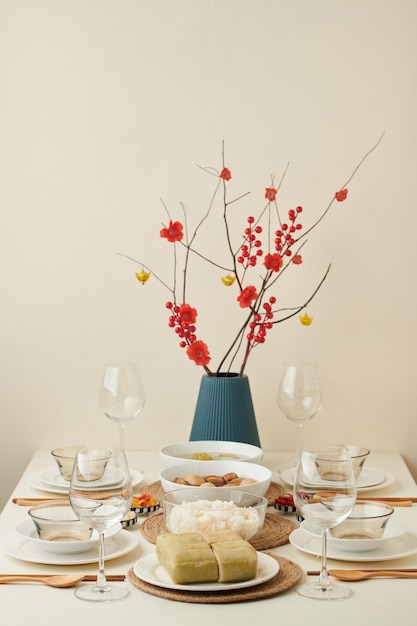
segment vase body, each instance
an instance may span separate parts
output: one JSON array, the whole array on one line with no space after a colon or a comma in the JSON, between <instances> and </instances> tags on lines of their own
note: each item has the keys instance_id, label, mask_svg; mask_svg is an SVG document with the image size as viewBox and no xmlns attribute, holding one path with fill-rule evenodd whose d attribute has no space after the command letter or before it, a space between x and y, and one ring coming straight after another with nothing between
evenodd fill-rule
<instances>
[{"instance_id":1,"label":"vase body","mask_svg":"<svg viewBox=\"0 0 417 626\"><path fill-rule=\"evenodd\" d=\"M235 374L220 374L216 376L203 375L201 382L189 441L217 440L222 441L235 441L260 446L260 442L248 377Z\"/></svg>"}]
</instances>

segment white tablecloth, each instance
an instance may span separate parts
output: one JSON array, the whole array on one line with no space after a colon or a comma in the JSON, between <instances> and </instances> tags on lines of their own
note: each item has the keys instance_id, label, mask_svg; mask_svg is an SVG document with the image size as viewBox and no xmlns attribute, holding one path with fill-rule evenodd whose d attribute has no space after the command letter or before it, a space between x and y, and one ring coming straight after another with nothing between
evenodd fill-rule
<instances>
[{"instance_id":1,"label":"white tablecloth","mask_svg":"<svg viewBox=\"0 0 417 626\"><path fill-rule=\"evenodd\" d=\"M171 624L185 626L208 626L230 624L249 626L263 622L294 624L299 623L313 626L365 624L387 626L400 623L409 626L417 623L417 611L415 603L417 588L417 580L380 579L349 584L354 591L353 598L338 602L324 602L304 599L297 595L295 588L271 598L257 601L227 604L189 604L171 601L144 593L126 582L130 589L130 597L119 602L99 604L84 602L75 598L73 589L54 589L34 584L16 584L0 585L0 615L5 626L58 626L98 624L104 626L118 624ZM394 477L392 484L372 492L362 492L360 496L417 496L417 487L400 455L396 453L371 453L366 466L383 470ZM0 573L47 572L77 571L96 574L96 565L57 566L28 563L9 556L0 549ZM48 451L39 451L34 456L11 497L54 495L34 489L31 485L31 478L38 470L54 466ZM157 452L127 451L131 469L141 470L145 478L144 485L135 489L139 494L146 485L158 479L161 464ZM130 531L140 538L137 547L128 555L106 562L106 573L126 573L137 560L155 550L154 546L145 541L137 524ZM27 517L27 507L18 506L9 500L0 516L0 539L2 543L13 533L16 525ZM319 558L304 553L287 544L271 551L298 563L304 570L319 569ZM329 560L329 567L379 567L384 566L417 568L417 554L405 558L384 562L356 563ZM277 469L293 462L293 453L265 452L262 462L273 470L273 480L278 481ZM395 515L405 521L410 529L417 530L417 505L410 508L396 508Z\"/></svg>"}]
</instances>

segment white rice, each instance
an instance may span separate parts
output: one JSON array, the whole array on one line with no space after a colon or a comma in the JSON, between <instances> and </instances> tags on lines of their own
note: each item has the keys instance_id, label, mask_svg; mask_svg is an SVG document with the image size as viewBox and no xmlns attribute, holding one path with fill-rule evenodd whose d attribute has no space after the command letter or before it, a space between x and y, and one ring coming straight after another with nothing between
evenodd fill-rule
<instances>
[{"instance_id":1,"label":"white rice","mask_svg":"<svg viewBox=\"0 0 417 626\"><path fill-rule=\"evenodd\" d=\"M245 540L254 536L259 529L260 523L260 519L258 513L254 510L250 508L241 508L237 506L231 501L225 501L217 500L213 501L203 500L199 500L194 502L184 502L177 506L173 507L170 514L169 523L170 529L172 533L193 532L203 532L227 529L236 532Z\"/></svg>"}]
</instances>

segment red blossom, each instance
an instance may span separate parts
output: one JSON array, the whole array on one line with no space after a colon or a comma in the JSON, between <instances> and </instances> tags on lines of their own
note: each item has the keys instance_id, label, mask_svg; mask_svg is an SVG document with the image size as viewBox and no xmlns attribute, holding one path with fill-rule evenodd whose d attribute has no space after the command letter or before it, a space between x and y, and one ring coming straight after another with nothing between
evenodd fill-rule
<instances>
[{"instance_id":1,"label":"red blossom","mask_svg":"<svg viewBox=\"0 0 417 626\"><path fill-rule=\"evenodd\" d=\"M343 189L339 191L338 190L335 194L335 197L338 202L340 202L344 201L347 197L348 193L348 189Z\"/></svg>"},{"instance_id":2,"label":"red blossom","mask_svg":"<svg viewBox=\"0 0 417 626\"><path fill-rule=\"evenodd\" d=\"M265 193L265 197L268 201L272 202L275 201L277 192L277 189L273 188L266 188Z\"/></svg>"},{"instance_id":3,"label":"red blossom","mask_svg":"<svg viewBox=\"0 0 417 626\"><path fill-rule=\"evenodd\" d=\"M196 365L201 366L206 366L210 362L211 358L209 352L208 346L201 340L197 340L187 348L186 352L190 360L194 361Z\"/></svg>"},{"instance_id":4,"label":"red blossom","mask_svg":"<svg viewBox=\"0 0 417 626\"><path fill-rule=\"evenodd\" d=\"M241 292L237 299L241 308L247 308L251 306L252 302L256 300L258 296L256 289L256 287L252 286L248 286Z\"/></svg>"},{"instance_id":5,"label":"red blossom","mask_svg":"<svg viewBox=\"0 0 417 626\"><path fill-rule=\"evenodd\" d=\"M180 306L179 317L181 318L181 322L183 323L190 324L195 324L197 316L197 310L189 305L185 303Z\"/></svg>"},{"instance_id":6,"label":"red blossom","mask_svg":"<svg viewBox=\"0 0 417 626\"><path fill-rule=\"evenodd\" d=\"M272 271L277 272L281 269L283 265L283 261L282 257L279 253L275 253L273 254L269 254L265 255L264 264L267 270L271 270Z\"/></svg>"},{"instance_id":7,"label":"red blossom","mask_svg":"<svg viewBox=\"0 0 417 626\"><path fill-rule=\"evenodd\" d=\"M302 264L303 260L301 255L299 254L298 254L293 257L292 262L297 265Z\"/></svg>"},{"instance_id":8,"label":"red blossom","mask_svg":"<svg viewBox=\"0 0 417 626\"><path fill-rule=\"evenodd\" d=\"M183 226L179 221L174 222L170 220L168 228L163 228L160 232L160 236L167 239L168 241L172 243L181 241L183 237Z\"/></svg>"},{"instance_id":9,"label":"red blossom","mask_svg":"<svg viewBox=\"0 0 417 626\"><path fill-rule=\"evenodd\" d=\"M223 168L219 176L221 178L226 181L229 181L232 177L230 170L227 168Z\"/></svg>"}]
</instances>

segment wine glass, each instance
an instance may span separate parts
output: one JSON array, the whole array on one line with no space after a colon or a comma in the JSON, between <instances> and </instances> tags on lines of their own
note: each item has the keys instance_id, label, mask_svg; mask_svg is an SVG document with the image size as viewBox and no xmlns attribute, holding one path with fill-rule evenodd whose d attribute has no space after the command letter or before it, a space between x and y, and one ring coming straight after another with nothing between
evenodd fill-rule
<instances>
[{"instance_id":1,"label":"wine glass","mask_svg":"<svg viewBox=\"0 0 417 626\"><path fill-rule=\"evenodd\" d=\"M97 531L99 535L99 569L96 584L77 588L75 595L80 599L98 602L118 600L127 596L129 591L126 587L109 585L106 579L104 564L104 533L106 529L119 523L130 509L132 498L132 489L130 473L123 448L101 448L97 446L85 446L78 451L74 465L69 491L69 499L71 506L78 518Z\"/></svg>"},{"instance_id":2,"label":"wine glass","mask_svg":"<svg viewBox=\"0 0 417 626\"><path fill-rule=\"evenodd\" d=\"M330 582L327 567L327 531L341 522L349 516L356 502L356 484L352 462L348 449L343 446L335 445L328 445L314 448L301 450L298 460L294 485L294 502L301 517L314 523L321 528L322 542L321 567L318 581L302 585L297 591L301 596L313 599L334 600L344 599L349 597L353 594L348 587Z\"/></svg>"},{"instance_id":3,"label":"wine glass","mask_svg":"<svg viewBox=\"0 0 417 626\"><path fill-rule=\"evenodd\" d=\"M301 429L304 423L311 419L318 413L321 408L322 400L319 380L316 363L306 360L288 362L284 363L283 371L279 382L277 396L277 402L279 407L287 418L297 425L296 448L296 460L297 460L301 444Z\"/></svg>"},{"instance_id":4,"label":"wine glass","mask_svg":"<svg viewBox=\"0 0 417 626\"><path fill-rule=\"evenodd\" d=\"M145 392L138 363L109 363L105 365L102 380L99 397L99 403L105 414L109 419L119 424L120 447L124 449L124 433L126 423L138 417L144 406L145 402Z\"/></svg>"}]
</instances>

